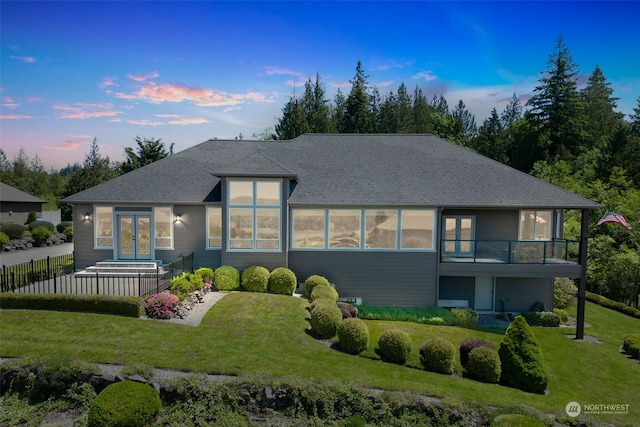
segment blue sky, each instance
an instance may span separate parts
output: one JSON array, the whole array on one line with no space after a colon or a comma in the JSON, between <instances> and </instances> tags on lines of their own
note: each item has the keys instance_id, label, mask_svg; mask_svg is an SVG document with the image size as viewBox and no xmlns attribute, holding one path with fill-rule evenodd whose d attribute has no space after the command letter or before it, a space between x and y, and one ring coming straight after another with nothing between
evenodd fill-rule
<instances>
[{"instance_id":1,"label":"blue sky","mask_svg":"<svg viewBox=\"0 0 640 427\"><path fill-rule=\"evenodd\" d=\"M126 146L134 147L135 136L160 138L177 152L211 138L233 138L241 133L247 138L274 125L289 97L319 72L331 100L338 88L348 94L357 61L361 59L370 84L384 93L395 90L403 81L411 91L419 85L428 97L443 94L452 107L461 98L480 124L494 107L501 111L514 92L525 104L545 68L560 34L581 72L580 83L599 65L613 88L621 112L631 114L640 93L640 2L499 2L420 1L404 2L354 1L350 2L146 2L0 1L0 130L1 146L11 162L21 146L31 160L37 154L47 169L83 160L95 136L102 154L120 162Z\"/></svg>"}]
</instances>

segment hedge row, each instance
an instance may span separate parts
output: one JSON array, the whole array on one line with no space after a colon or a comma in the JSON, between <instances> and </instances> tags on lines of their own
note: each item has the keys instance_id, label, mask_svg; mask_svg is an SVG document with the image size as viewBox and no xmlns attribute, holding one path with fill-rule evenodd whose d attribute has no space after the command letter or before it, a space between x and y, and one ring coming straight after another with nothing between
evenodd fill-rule
<instances>
[{"instance_id":1,"label":"hedge row","mask_svg":"<svg viewBox=\"0 0 640 427\"><path fill-rule=\"evenodd\" d=\"M632 357L636 359L640 359L640 333L636 333L634 334L630 334L625 336L623 344L623 350Z\"/></svg>"},{"instance_id":2,"label":"hedge row","mask_svg":"<svg viewBox=\"0 0 640 427\"><path fill-rule=\"evenodd\" d=\"M56 310L111 314L132 317L141 317L144 313L144 302L142 297L97 295L46 294L24 293L0 293L0 307L4 309Z\"/></svg>"},{"instance_id":3,"label":"hedge row","mask_svg":"<svg viewBox=\"0 0 640 427\"><path fill-rule=\"evenodd\" d=\"M622 313L636 318L640 319L640 309L629 306L623 303L611 300L605 297L598 294L586 291L585 298L589 301L602 306Z\"/></svg>"}]
</instances>

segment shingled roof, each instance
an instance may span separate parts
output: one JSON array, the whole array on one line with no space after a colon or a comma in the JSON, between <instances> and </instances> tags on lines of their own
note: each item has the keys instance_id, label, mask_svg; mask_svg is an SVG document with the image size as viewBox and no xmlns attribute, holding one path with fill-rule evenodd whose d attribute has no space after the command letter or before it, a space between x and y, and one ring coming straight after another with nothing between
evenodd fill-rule
<instances>
[{"instance_id":1,"label":"shingled roof","mask_svg":"<svg viewBox=\"0 0 640 427\"><path fill-rule=\"evenodd\" d=\"M220 192L216 187L222 176L277 176L295 178L298 182L289 200L289 205L333 205L464 207L489 208L598 208L598 204L432 135L374 134L306 134L289 141L210 140L94 187L66 198L65 203L200 203L219 200Z\"/></svg>"},{"instance_id":2,"label":"shingled roof","mask_svg":"<svg viewBox=\"0 0 640 427\"><path fill-rule=\"evenodd\" d=\"M32 195L22 191L7 184L0 182L0 202L39 203L45 203L45 201Z\"/></svg>"}]
</instances>

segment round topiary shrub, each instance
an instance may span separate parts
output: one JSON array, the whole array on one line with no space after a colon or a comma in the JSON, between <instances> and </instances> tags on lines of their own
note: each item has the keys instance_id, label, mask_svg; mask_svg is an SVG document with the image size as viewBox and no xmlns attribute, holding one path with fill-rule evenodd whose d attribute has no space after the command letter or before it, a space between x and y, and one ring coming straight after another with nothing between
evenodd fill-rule
<instances>
[{"instance_id":1,"label":"round topiary shrub","mask_svg":"<svg viewBox=\"0 0 640 427\"><path fill-rule=\"evenodd\" d=\"M369 333L367 325L362 319L354 318L347 318L340 323L337 329L337 333L340 347L347 352L353 354L358 354L367 349L369 338Z\"/></svg>"},{"instance_id":2,"label":"round topiary shrub","mask_svg":"<svg viewBox=\"0 0 640 427\"><path fill-rule=\"evenodd\" d=\"M11 240L16 239L20 239L24 236L25 228L23 225L11 223L6 224L0 224L0 231L4 232Z\"/></svg>"},{"instance_id":3,"label":"round topiary shrub","mask_svg":"<svg viewBox=\"0 0 640 427\"><path fill-rule=\"evenodd\" d=\"M269 271L265 267L257 266L250 266L245 269L242 273L242 287L246 290L250 292L267 292L269 283Z\"/></svg>"},{"instance_id":4,"label":"round topiary shrub","mask_svg":"<svg viewBox=\"0 0 640 427\"><path fill-rule=\"evenodd\" d=\"M145 313L148 317L158 319L171 319L174 315L174 309L176 305L180 300L179 297L168 292L160 292L162 293L157 293L150 296L145 303Z\"/></svg>"},{"instance_id":5,"label":"round topiary shrub","mask_svg":"<svg viewBox=\"0 0 640 427\"><path fill-rule=\"evenodd\" d=\"M410 356L412 349L412 342L409 334L401 330L395 329L389 329L382 332L379 337L377 352L383 361L397 364L404 365Z\"/></svg>"},{"instance_id":6,"label":"round topiary shrub","mask_svg":"<svg viewBox=\"0 0 640 427\"><path fill-rule=\"evenodd\" d=\"M425 343L420 349L420 361L425 370L445 374L451 374L453 371L455 351L455 347L447 340L439 337L434 337Z\"/></svg>"},{"instance_id":7,"label":"round topiary shrub","mask_svg":"<svg viewBox=\"0 0 640 427\"><path fill-rule=\"evenodd\" d=\"M107 386L92 402L88 412L88 427L127 427L148 425L157 415L161 409L161 402L159 394L154 388L146 384L129 381L122 381Z\"/></svg>"},{"instance_id":8,"label":"round topiary shrub","mask_svg":"<svg viewBox=\"0 0 640 427\"><path fill-rule=\"evenodd\" d=\"M554 281L554 308L564 309L570 307L574 299L578 292L578 289L575 284L570 278L563 277L561 278L556 278Z\"/></svg>"},{"instance_id":9,"label":"round topiary shrub","mask_svg":"<svg viewBox=\"0 0 640 427\"><path fill-rule=\"evenodd\" d=\"M54 224L48 221L37 220L30 223L29 224L29 229L32 231L39 227L45 227L50 233L54 233L55 228Z\"/></svg>"},{"instance_id":10,"label":"round topiary shrub","mask_svg":"<svg viewBox=\"0 0 640 427\"><path fill-rule=\"evenodd\" d=\"M270 275L268 281L268 288L270 293L286 295L293 295L294 292L297 286L297 278L291 269L280 267L273 270Z\"/></svg>"},{"instance_id":11,"label":"round topiary shrub","mask_svg":"<svg viewBox=\"0 0 640 427\"><path fill-rule=\"evenodd\" d=\"M487 383L498 383L501 373L501 363L498 353L494 349L482 346L473 349L469 354L468 363L466 367L466 376L479 381Z\"/></svg>"},{"instance_id":12,"label":"round topiary shrub","mask_svg":"<svg viewBox=\"0 0 640 427\"><path fill-rule=\"evenodd\" d=\"M325 277L317 275L312 275L305 280L304 293L305 298L309 299L312 291L318 285L325 285L330 286L329 281Z\"/></svg>"},{"instance_id":13,"label":"round topiary shrub","mask_svg":"<svg viewBox=\"0 0 640 427\"><path fill-rule=\"evenodd\" d=\"M549 380L549 375L543 360L542 351L535 335L523 316L517 316L507 329L503 340L498 351L502 367L502 372L500 381L503 385L534 393L544 393Z\"/></svg>"},{"instance_id":14,"label":"round topiary shrub","mask_svg":"<svg viewBox=\"0 0 640 427\"><path fill-rule=\"evenodd\" d=\"M195 274L200 278L203 283L207 283L211 284L214 283L214 271L210 268L205 267L201 267L195 271Z\"/></svg>"},{"instance_id":15,"label":"round topiary shrub","mask_svg":"<svg viewBox=\"0 0 640 427\"><path fill-rule=\"evenodd\" d=\"M317 306L322 304L325 305L335 305L337 306L333 299L327 298L319 298L310 303L309 310L312 311Z\"/></svg>"},{"instance_id":16,"label":"round topiary shrub","mask_svg":"<svg viewBox=\"0 0 640 427\"><path fill-rule=\"evenodd\" d=\"M320 299L324 298L333 300L334 303L337 302L339 296L337 292L334 288L329 285L322 285L324 284L315 286L313 290L310 295L309 300L312 302L316 300L316 299Z\"/></svg>"},{"instance_id":17,"label":"round topiary shrub","mask_svg":"<svg viewBox=\"0 0 640 427\"><path fill-rule=\"evenodd\" d=\"M222 266L217 268L214 272L214 286L217 290L222 291L231 291L239 289L240 285L240 274L238 270L231 266Z\"/></svg>"},{"instance_id":18,"label":"round topiary shrub","mask_svg":"<svg viewBox=\"0 0 640 427\"><path fill-rule=\"evenodd\" d=\"M171 279L170 284L170 289L173 293L185 295L195 291L202 288L204 284L199 276L193 273L188 272L184 272L179 276L175 276Z\"/></svg>"},{"instance_id":19,"label":"round topiary shrub","mask_svg":"<svg viewBox=\"0 0 640 427\"><path fill-rule=\"evenodd\" d=\"M467 367L468 357L469 353L475 348L480 347L485 347L493 349L494 347L492 343L484 340L478 339L468 339L463 341L460 345L459 350L460 360L462 367Z\"/></svg>"},{"instance_id":20,"label":"round topiary shrub","mask_svg":"<svg viewBox=\"0 0 640 427\"><path fill-rule=\"evenodd\" d=\"M64 233L64 230L68 227L73 226L73 222L71 221L62 221L62 222L56 225L56 230L60 233Z\"/></svg>"},{"instance_id":21,"label":"round topiary shrub","mask_svg":"<svg viewBox=\"0 0 640 427\"><path fill-rule=\"evenodd\" d=\"M335 304L318 304L311 312L311 316L310 323L312 332L327 339L335 336L337 332L337 329L341 322L342 318L340 311Z\"/></svg>"}]
</instances>

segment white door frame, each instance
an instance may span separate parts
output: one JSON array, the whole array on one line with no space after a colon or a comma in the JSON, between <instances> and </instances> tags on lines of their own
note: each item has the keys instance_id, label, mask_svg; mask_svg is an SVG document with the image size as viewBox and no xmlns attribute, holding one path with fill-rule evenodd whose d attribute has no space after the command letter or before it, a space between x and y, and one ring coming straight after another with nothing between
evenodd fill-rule
<instances>
[{"instance_id":1,"label":"white door frame","mask_svg":"<svg viewBox=\"0 0 640 427\"><path fill-rule=\"evenodd\" d=\"M495 308L495 277L485 276L475 277L475 291L474 310L480 312L494 312Z\"/></svg>"}]
</instances>

